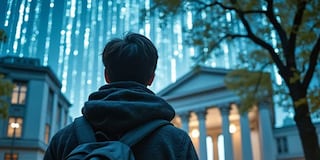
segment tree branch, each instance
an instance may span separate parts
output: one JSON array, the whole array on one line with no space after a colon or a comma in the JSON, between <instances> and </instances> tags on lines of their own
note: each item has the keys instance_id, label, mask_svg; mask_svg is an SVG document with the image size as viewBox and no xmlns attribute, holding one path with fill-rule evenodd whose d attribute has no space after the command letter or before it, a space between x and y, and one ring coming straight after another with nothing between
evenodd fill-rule
<instances>
[{"instance_id":1,"label":"tree branch","mask_svg":"<svg viewBox=\"0 0 320 160\"><path fill-rule=\"evenodd\" d=\"M263 48L265 48L270 54L272 58L279 70L281 74L284 78L288 76L283 75L286 74L287 70L283 63L280 59L279 57L272 46L263 40L258 37L253 33L249 23L246 19L244 14L257 13L265 13L270 20L274 26L279 35L281 35L280 38L285 46L287 43L287 39L285 31L283 29L276 19L273 12L273 0L266 0L268 3L267 11L243 11L231 6L225 6L225 5L221 3L216 1L210 4L211 5L217 5L226 10L234 10L238 15L246 30L248 35L245 37L247 37L255 43Z\"/></svg>"},{"instance_id":2,"label":"tree branch","mask_svg":"<svg viewBox=\"0 0 320 160\"><path fill-rule=\"evenodd\" d=\"M274 50L273 46L269 44L263 40L258 37L253 33L249 23L246 19L245 16L247 14L259 13L266 14L266 15L272 24L279 35L279 37L284 47L285 52L288 45L287 44L287 37L285 32L278 21L277 21L275 16L273 12L273 0L266 0L268 4L267 9L267 11L259 10L253 10L243 11L234 7L225 5L220 2L214 1L213 3L207 4L203 4L203 7L198 10L202 10L208 7L215 6L219 6L223 9L227 10L231 10L235 11L238 15L245 28L247 32L247 35L243 35L238 37L246 37L253 41L255 43L263 48L265 48L270 54L273 60L277 66L283 78L288 76L283 75L287 73L287 69L282 62L277 54ZM226 36L221 39L225 39L227 35Z\"/></svg>"},{"instance_id":3,"label":"tree branch","mask_svg":"<svg viewBox=\"0 0 320 160\"><path fill-rule=\"evenodd\" d=\"M223 37L219 38L216 42L213 42L209 45L210 47L208 52L211 52L213 49L214 48L216 47L223 41L230 38L232 39L237 38L248 38L248 35L236 34L230 34L229 33L225 34Z\"/></svg>"},{"instance_id":4,"label":"tree branch","mask_svg":"<svg viewBox=\"0 0 320 160\"><path fill-rule=\"evenodd\" d=\"M297 2L297 10L295 14L292 26L292 30L290 32L288 44L288 52L286 52L285 57L286 55L287 64L288 66L292 66L292 67L296 68L296 62L294 54L295 53L296 45L296 40L297 34L299 30L302 23L302 20L306 4L306 1L304 0Z\"/></svg>"},{"instance_id":5,"label":"tree branch","mask_svg":"<svg viewBox=\"0 0 320 160\"><path fill-rule=\"evenodd\" d=\"M287 69L284 65L283 62L282 62L272 46L261 39L254 35L249 35L249 39L253 41L255 43L263 48L264 48L268 51L272 58L272 59L278 68L279 69L279 73L286 81L290 80L288 79L289 77L284 74L287 74Z\"/></svg>"},{"instance_id":6,"label":"tree branch","mask_svg":"<svg viewBox=\"0 0 320 160\"><path fill-rule=\"evenodd\" d=\"M309 66L305 76L303 80L302 84L305 90L306 88L307 90L309 83L310 85L310 82L314 73L317 63L318 58L320 53L320 34L319 36L316 43L314 45L313 49L312 49L309 61Z\"/></svg>"},{"instance_id":7,"label":"tree branch","mask_svg":"<svg viewBox=\"0 0 320 160\"><path fill-rule=\"evenodd\" d=\"M273 10L274 10L273 5L273 0L266 0L267 4L267 8L266 15L270 22L273 26L276 32L278 33L279 37L280 40L283 47L284 54L285 53L287 53L288 43L288 39L285 31L277 20Z\"/></svg>"},{"instance_id":8,"label":"tree branch","mask_svg":"<svg viewBox=\"0 0 320 160\"><path fill-rule=\"evenodd\" d=\"M270 54L273 60L279 69L280 70L280 74L282 74L286 73L286 69L283 63L280 59L276 52L275 53L273 46L268 43L258 37L253 33L251 28L248 22L245 18L243 13L240 11L237 12L237 13L240 19L248 33L248 38L252 40L255 43L263 48L265 48ZM282 76L285 77L287 76Z\"/></svg>"},{"instance_id":9,"label":"tree branch","mask_svg":"<svg viewBox=\"0 0 320 160\"><path fill-rule=\"evenodd\" d=\"M259 86L260 86L263 76L264 72L263 74L263 71L265 68L266 67L271 63L265 63L262 67L261 65L261 70L260 68L261 72L259 72L259 77L258 82L255 87L254 91L255 95L257 95Z\"/></svg>"},{"instance_id":10,"label":"tree branch","mask_svg":"<svg viewBox=\"0 0 320 160\"><path fill-rule=\"evenodd\" d=\"M294 51L296 44L296 40L297 34L299 30L302 23L303 16L306 5L306 1L304 0L300 1L299 2L301 3L297 3L297 10L293 20L292 29L289 36L289 45L291 50L289 52L295 53L294 52Z\"/></svg>"},{"instance_id":11,"label":"tree branch","mask_svg":"<svg viewBox=\"0 0 320 160\"><path fill-rule=\"evenodd\" d=\"M266 14L267 12L263 10L248 10L246 11L242 11L244 15L245 14Z\"/></svg>"},{"instance_id":12,"label":"tree branch","mask_svg":"<svg viewBox=\"0 0 320 160\"><path fill-rule=\"evenodd\" d=\"M204 2L200 3L204 6L202 8L198 8L202 10L208 7L216 6L220 6L222 8L226 10L229 10L240 11L239 9L236 8L231 6L227 6L220 2L215 1L212 3L208 4L202 3ZM249 10L245 11L241 11L244 15L245 14L257 14L255 13L265 14L266 12L267 11L259 10ZM198 0L197 2L199 2Z\"/></svg>"}]
</instances>

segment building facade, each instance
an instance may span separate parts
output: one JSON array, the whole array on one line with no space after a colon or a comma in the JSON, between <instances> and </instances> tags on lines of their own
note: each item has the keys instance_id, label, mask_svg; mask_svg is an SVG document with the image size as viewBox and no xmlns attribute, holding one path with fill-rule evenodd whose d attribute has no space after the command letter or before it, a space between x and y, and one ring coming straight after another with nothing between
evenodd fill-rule
<instances>
[{"instance_id":1,"label":"building facade","mask_svg":"<svg viewBox=\"0 0 320 160\"><path fill-rule=\"evenodd\" d=\"M6 118L0 118L0 159L9 160L16 160L20 159L27 160L38 160L43 159L44 153L51 138L58 130L70 123L71 119L69 115L70 102L66 98L61 92L61 83L51 69L48 67L41 66L39 59L29 58L23 58L7 56L7 57L0 57L0 74L4 75L6 79L11 81L14 85L12 96L9 98L10 102L8 117Z\"/></svg>"},{"instance_id":2,"label":"building facade","mask_svg":"<svg viewBox=\"0 0 320 160\"><path fill-rule=\"evenodd\" d=\"M275 122L275 113L272 101L272 97L268 97L262 102L260 102L247 113L240 114L238 110L240 102L238 97L231 91L227 89L224 83L224 76L228 73L228 69L204 67L201 67L188 73L169 86L157 94L169 102L174 108L176 112L176 116L173 122L174 124L189 133L198 152L200 160L281 160L303 160L304 158L299 135L297 129L294 125L276 128L274 124ZM319 137L320 137L320 123L314 123Z\"/></svg>"}]
</instances>

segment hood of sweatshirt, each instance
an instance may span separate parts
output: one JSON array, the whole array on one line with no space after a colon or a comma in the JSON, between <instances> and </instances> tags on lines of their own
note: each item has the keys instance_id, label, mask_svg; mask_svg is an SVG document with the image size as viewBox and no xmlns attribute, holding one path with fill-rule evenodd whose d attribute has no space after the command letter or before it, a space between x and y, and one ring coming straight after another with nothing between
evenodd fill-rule
<instances>
[{"instance_id":1,"label":"hood of sweatshirt","mask_svg":"<svg viewBox=\"0 0 320 160\"><path fill-rule=\"evenodd\" d=\"M103 86L96 92L92 93L89 97L87 103L86 101L82 110L82 114L89 122L96 129L108 134L114 134L118 135L145 123L157 119L162 119L170 121L174 118L175 114L174 110L166 101L161 98L157 96L150 90L143 85L135 82L115 82Z\"/></svg>"}]
</instances>

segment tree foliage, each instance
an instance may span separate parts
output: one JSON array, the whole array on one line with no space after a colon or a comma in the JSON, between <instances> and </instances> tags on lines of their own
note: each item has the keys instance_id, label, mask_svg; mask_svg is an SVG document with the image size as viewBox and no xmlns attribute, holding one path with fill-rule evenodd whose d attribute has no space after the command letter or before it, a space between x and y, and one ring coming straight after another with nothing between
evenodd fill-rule
<instances>
[{"instance_id":1,"label":"tree foliage","mask_svg":"<svg viewBox=\"0 0 320 160\"><path fill-rule=\"evenodd\" d=\"M193 23L191 29L185 29L187 39L185 43L197 47L198 55L194 58L197 63L203 63L212 57L221 55L223 45L233 46L233 48L239 55L238 59L241 61L241 68L232 72L227 77L228 86L239 94L243 98L251 98L253 102L260 99L254 94L257 82L256 72L270 72L276 67L283 82L274 89L274 93L286 93L289 95L282 97L291 99L291 107L295 110L294 119L298 128L306 160L320 159L320 151L316 131L310 117L310 112L320 108L319 103L319 79L312 84L315 73L320 74L319 68L320 36L320 1L316 0L281 0L277 1L269 0L216 0L212 1L202 0L182 0L171 3L168 1L154 0L155 7L159 13L163 13L167 16L173 16L177 14L192 13ZM250 93L245 93L243 85L247 86L245 90L254 91ZM259 88L257 92L265 91Z\"/></svg>"},{"instance_id":2,"label":"tree foliage","mask_svg":"<svg viewBox=\"0 0 320 160\"><path fill-rule=\"evenodd\" d=\"M12 93L13 87L13 86L12 82L4 78L4 77L5 76L0 74L0 117L2 118L6 118L8 115L8 109L10 104L9 101L9 96L10 98Z\"/></svg>"},{"instance_id":3,"label":"tree foliage","mask_svg":"<svg viewBox=\"0 0 320 160\"><path fill-rule=\"evenodd\" d=\"M7 41L7 37L6 32L2 29L0 29L0 44L2 42L6 42Z\"/></svg>"},{"instance_id":4,"label":"tree foliage","mask_svg":"<svg viewBox=\"0 0 320 160\"><path fill-rule=\"evenodd\" d=\"M258 106L258 102L265 101L263 102L269 101L270 103L270 98L272 95L272 90L270 74L268 73L259 72L255 72L249 71L245 69L240 69L227 74L227 75L225 79L225 83L227 87L228 88L235 91L238 96L239 94L239 96L241 100L241 106L239 109L240 113L246 112L247 111L251 109L251 106Z\"/></svg>"},{"instance_id":5,"label":"tree foliage","mask_svg":"<svg viewBox=\"0 0 320 160\"><path fill-rule=\"evenodd\" d=\"M6 79L5 80L4 74L3 76L0 72L0 118L6 118L8 115L9 102L8 99L11 95L13 89L13 85L12 82ZM7 40L7 36L5 31L1 29L0 30L0 43L6 42Z\"/></svg>"}]
</instances>

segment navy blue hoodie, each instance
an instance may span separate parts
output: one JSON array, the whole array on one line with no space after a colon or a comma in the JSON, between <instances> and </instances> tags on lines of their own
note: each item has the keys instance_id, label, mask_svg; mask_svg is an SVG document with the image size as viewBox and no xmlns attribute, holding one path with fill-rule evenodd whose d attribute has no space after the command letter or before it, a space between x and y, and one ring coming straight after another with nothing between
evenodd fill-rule
<instances>
[{"instance_id":1,"label":"navy blue hoodie","mask_svg":"<svg viewBox=\"0 0 320 160\"><path fill-rule=\"evenodd\" d=\"M118 140L123 134L132 129L153 120L160 119L171 121L175 115L174 109L164 100L157 96L151 91L141 84L133 82L117 82L102 86L97 92L92 93L82 109L82 114L89 122L95 130L103 131L111 140ZM171 125L166 125L157 130L132 147L132 150L137 160L197 160L198 158L191 140L188 134L182 130ZM70 124L54 135L46 151L44 159L47 160L62 160L79 144L76 138L74 129L72 124Z\"/></svg>"}]
</instances>

